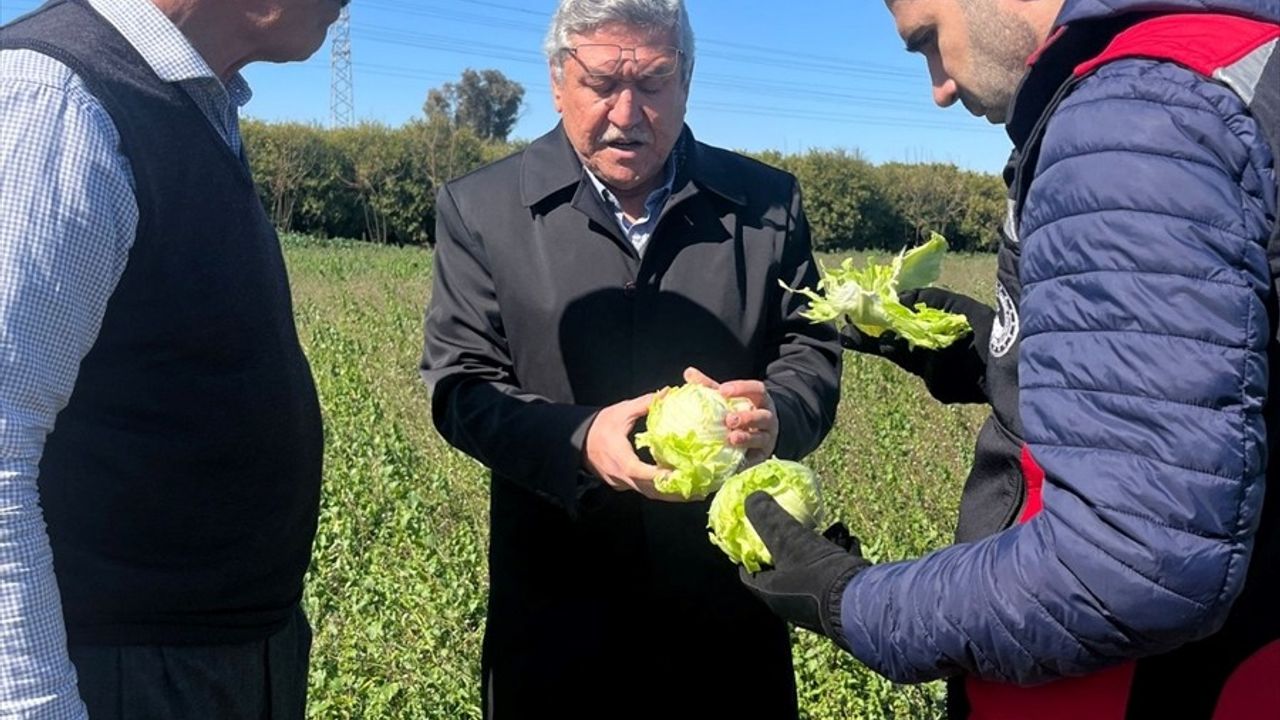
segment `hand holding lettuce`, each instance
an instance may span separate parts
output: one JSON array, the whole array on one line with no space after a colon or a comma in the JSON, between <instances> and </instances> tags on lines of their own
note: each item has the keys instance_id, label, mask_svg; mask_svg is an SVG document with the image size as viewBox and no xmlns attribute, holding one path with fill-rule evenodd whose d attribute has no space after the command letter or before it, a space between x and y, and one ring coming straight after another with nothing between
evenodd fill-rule
<instances>
[{"instance_id":1,"label":"hand holding lettuce","mask_svg":"<svg viewBox=\"0 0 1280 720\"><path fill-rule=\"evenodd\" d=\"M839 613L844 589L857 573L871 565L862 555L859 542L839 522L821 534L815 529L822 524L824 512L818 482L814 473L802 464L774 458L728 479L712 502L708 520L713 542L742 567L739 575L744 584L779 616L797 625L829 637L848 650L840 628Z\"/></svg>"},{"instance_id":2,"label":"hand holding lettuce","mask_svg":"<svg viewBox=\"0 0 1280 720\"><path fill-rule=\"evenodd\" d=\"M648 410L647 430L636 435L636 447L649 449L662 472L654 481L655 488L661 492L689 499L701 498L718 491L710 506L708 527L712 530L711 540L735 562L755 571L771 561L769 551L746 519L744 505L747 496L756 491L768 492L793 516L808 527L814 527L822 521L820 488L815 474L803 464L772 458L739 473L747 452L729 444L725 418L729 413L751 408L752 404L743 398L726 399L720 391L697 383L690 383L677 388L668 388L654 395Z\"/></svg>"},{"instance_id":3,"label":"hand holding lettuce","mask_svg":"<svg viewBox=\"0 0 1280 720\"><path fill-rule=\"evenodd\" d=\"M913 305L919 303L944 311L964 315L972 328L972 334L940 349L912 348L907 341L892 333L886 333L878 337L869 337L851 324L840 330L841 345L847 350L882 357L921 379L932 396L942 403L984 403L989 401L986 392L986 380L990 341L996 319L995 309L971 298L936 286L901 292L900 299L904 304Z\"/></svg>"},{"instance_id":4,"label":"hand holding lettuce","mask_svg":"<svg viewBox=\"0 0 1280 720\"><path fill-rule=\"evenodd\" d=\"M801 463L772 458L734 475L746 456L744 451L729 444L726 415L752 405L750 401L726 399L718 389L695 383L657 393L648 409L648 430L636 436L636 446L649 448L665 474L654 481L657 490L690 499L716 492L708 511L709 540L741 567L741 581L780 617L844 643L838 620L840 598L850 579L870 564L862 556L857 542L839 523L820 535L815 529L823 522L824 510L817 476Z\"/></svg>"},{"instance_id":5,"label":"hand holding lettuce","mask_svg":"<svg viewBox=\"0 0 1280 720\"><path fill-rule=\"evenodd\" d=\"M692 500L716 493L707 514L711 540L734 562L754 573L773 562L769 549L746 516L745 503L750 494L765 491L793 518L805 528L812 529L824 522L821 491L816 475L801 463L772 458L739 473L746 452L729 444L725 418L729 413L751 408L752 403L742 398L727 399L720 391L695 382L676 388L667 388L654 396L648 410L648 429L636 436L636 447L649 448L663 473L653 482L658 491Z\"/></svg>"},{"instance_id":6,"label":"hand holding lettuce","mask_svg":"<svg viewBox=\"0 0 1280 720\"><path fill-rule=\"evenodd\" d=\"M583 469L600 480L604 485L618 492L634 491L652 500L669 501L675 500L654 488L654 481L661 471L658 467L644 462L638 457L629 437L636 423L646 416L655 394L650 394L618 402L601 409L592 419L586 433L581 460Z\"/></svg>"},{"instance_id":7,"label":"hand holding lettuce","mask_svg":"<svg viewBox=\"0 0 1280 720\"><path fill-rule=\"evenodd\" d=\"M769 567L753 570L748 566L740 570L740 580L777 615L799 626L827 636L846 650L850 650L841 623L840 612L846 588L856 575L872 564L862 556L859 543L838 524L821 535L805 523L798 521L791 510L773 497L757 490L745 500L745 512L750 523L773 551Z\"/></svg>"},{"instance_id":8,"label":"hand holding lettuce","mask_svg":"<svg viewBox=\"0 0 1280 720\"><path fill-rule=\"evenodd\" d=\"M855 268L852 259L846 259L836 270L820 265L821 275L817 290L782 287L803 295L811 301L803 316L814 322L836 322L842 325L851 324L869 337L878 337L887 332L892 332L907 341L911 347L938 349L948 346L971 332L970 324L964 315L945 312L920 303L911 308L899 301L899 293L928 286L937 281L947 247L946 239L934 232L929 241L909 251L903 250L890 264L869 264L862 268Z\"/></svg>"}]
</instances>

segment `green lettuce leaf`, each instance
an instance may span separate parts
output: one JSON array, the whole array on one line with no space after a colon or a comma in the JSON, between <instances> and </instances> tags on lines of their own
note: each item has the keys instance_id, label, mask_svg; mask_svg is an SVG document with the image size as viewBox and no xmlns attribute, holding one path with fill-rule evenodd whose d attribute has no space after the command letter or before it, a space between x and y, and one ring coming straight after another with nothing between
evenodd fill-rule
<instances>
[{"instance_id":1,"label":"green lettuce leaf","mask_svg":"<svg viewBox=\"0 0 1280 720\"><path fill-rule=\"evenodd\" d=\"M765 491L772 495L779 504L801 523L813 529L823 521L823 509L817 477L809 468L799 463L773 458L729 478L713 499L710 507L708 527L711 531L711 540L733 561L744 566L751 572L758 572L763 564L772 564L772 556L746 516L744 505L746 498L756 491Z\"/></svg>"},{"instance_id":2,"label":"green lettuce leaf","mask_svg":"<svg viewBox=\"0 0 1280 720\"><path fill-rule=\"evenodd\" d=\"M932 233L929 241L909 251L905 251L895 258L893 265L895 269L896 280L895 291L902 291L926 287L938 281L941 273L941 267L948 245L944 237L937 233Z\"/></svg>"}]
</instances>

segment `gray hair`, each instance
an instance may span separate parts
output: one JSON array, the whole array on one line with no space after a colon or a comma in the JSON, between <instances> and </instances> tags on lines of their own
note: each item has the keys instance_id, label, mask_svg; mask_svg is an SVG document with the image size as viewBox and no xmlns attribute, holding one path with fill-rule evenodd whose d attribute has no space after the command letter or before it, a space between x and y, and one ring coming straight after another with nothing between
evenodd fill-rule
<instances>
[{"instance_id":1,"label":"gray hair","mask_svg":"<svg viewBox=\"0 0 1280 720\"><path fill-rule=\"evenodd\" d=\"M674 31L678 48L683 54L681 66L682 79L686 87L690 82L694 65L695 47L694 35L683 0L561 0L555 13L543 48L555 71L557 81L563 80L564 57L570 47L570 36L589 33L608 25L615 24L655 32Z\"/></svg>"}]
</instances>

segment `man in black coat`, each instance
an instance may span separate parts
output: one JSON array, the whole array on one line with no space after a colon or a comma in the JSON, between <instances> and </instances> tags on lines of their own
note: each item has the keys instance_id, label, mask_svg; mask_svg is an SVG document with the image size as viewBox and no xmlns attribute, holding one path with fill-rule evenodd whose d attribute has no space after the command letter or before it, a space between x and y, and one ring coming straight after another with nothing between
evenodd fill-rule
<instances>
[{"instance_id":1,"label":"man in black coat","mask_svg":"<svg viewBox=\"0 0 1280 720\"><path fill-rule=\"evenodd\" d=\"M797 711L788 630L737 582L736 568L707 539L707 502L678 503L653 488L657 468L637 458L629 436L647 411L652 391L687 380L730 379L723 392L752 399L755 409L729 416L730 441L749 450L749 460L802 457L814 449L831 427L838 398L840 348L834 330L799 317L803 302L778 284L812 286L816 281L807 223L794 177L695 140L683 122L694 56L692 32L681 0L561 0L547 43L554 98L563 122L524 151L445 185L439 194L434 288L426 319L423 377L431 388L434 423L446 440L492 469L489 608L482 667L486 718L727 717L795 718Z\"/></svg>"}]
</instances>

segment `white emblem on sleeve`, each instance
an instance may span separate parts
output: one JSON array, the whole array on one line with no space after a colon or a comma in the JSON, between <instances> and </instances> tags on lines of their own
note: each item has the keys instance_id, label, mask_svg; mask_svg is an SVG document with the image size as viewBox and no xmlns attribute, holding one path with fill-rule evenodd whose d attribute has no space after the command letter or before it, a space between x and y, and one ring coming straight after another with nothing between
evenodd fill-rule
<instances>
[{"instance_id":1,"label":"white emblem on sleeve","mask_svg":"<svg viewBox=\"0 0 1280 720\"><path fill-rule=\"evenodd\" d=\"M993 357L1003 357L1012 349L1017 342L1020 330L1020 322L1016 305L1002 283L997 285L997 298L998 304L997 313L993 325L989 348L989 354Z\"/></svg>"}]
</instances>

